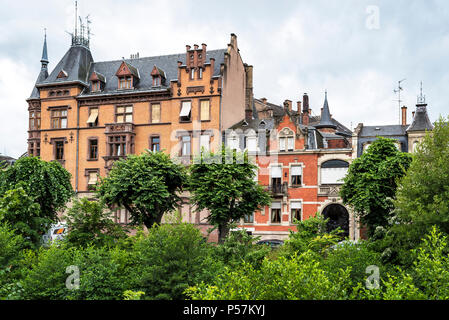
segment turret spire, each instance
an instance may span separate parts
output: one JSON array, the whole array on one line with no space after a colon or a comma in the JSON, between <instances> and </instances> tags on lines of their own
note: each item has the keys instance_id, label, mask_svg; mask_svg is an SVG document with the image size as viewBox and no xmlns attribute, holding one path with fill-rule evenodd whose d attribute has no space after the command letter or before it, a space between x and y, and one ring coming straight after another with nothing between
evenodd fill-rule
<instances>
[{"instance_id":1,"label":"turret spire","mask_svg":"<svg viewBox=\"0 0 449 320\"><path fill-rule=\"evenodd\" d=\"M323 107L321 113L321 118L319 124L315 125L316 128L333 128L335 129L336 127L332 121L327 98L327 89L325 92L325 99Z\"/></svg>"},{"instance_id":2,"label":"turret spire","mask_svg":"<svg viewBox=\"0 0 449 320\"><path fill-rule=\"evenodd\" d=\"M42 65L42 69L47 69L47 66L49 62L48 57L47 48L46 31L46 27L44 30L44 42L42 56L41 61L40 61Z\"/></svg>"}]
</instances>

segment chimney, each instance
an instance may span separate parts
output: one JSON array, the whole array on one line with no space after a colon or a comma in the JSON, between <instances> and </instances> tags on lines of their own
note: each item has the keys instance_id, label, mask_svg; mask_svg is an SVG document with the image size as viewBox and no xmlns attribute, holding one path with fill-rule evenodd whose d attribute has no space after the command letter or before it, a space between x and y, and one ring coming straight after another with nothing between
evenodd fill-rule
<instances>
[{"instance_id":1,"label":"chimney","mask_svg":"<svg viewBox=\"0 0 449 320\"><path fill-rule=\"evenodd\" d=\"M237 41L237 36L233 33L231 33L231 44L236 51L238 50Z\"/></svg>"},{"instance_id":2,"label":"chimney","mask_svg":"<svg viewBox=\"0 0 449 320\"><path fill-rule=\"evenodd\" d=\"M180 68L182 64L182 62L180 61L176 62L178 63L178 72L177 76L178 80L177 78L178 83L180 83L181 77L181 68Z\"/></svg>"},{"instance_id":3,"label":"chimney","mask_svg":"<svg viewBox=\"0 0 449 320\"><path fill-rule=\"evenodd\" d=\"M309 98L307 94L308 93L304 93L303 98L303 111L307 111L308 113L309 109Z\"/></svg>"},{"instance_id":4,"label":"chimney","mask_svg":"<svg viewBox=\"0 0 449 320\"><path fill-rule=\"evenodd\" d=\"M303 101L302 118L302 124L306 126L310 125L309 124L309 98L307 94L308 93L304 93L303 97ZM300 109L300 102L298 102L298 113Z\"/></svg>"},{"instance_id":5,"label":"chimney","mask_svg":"<svg viewBox=\"0 0 449 320\"><path fill-rule=\"evenodd\" d=\"M301 101L297 101L297 112L300 113L301 111Z\"/></svg>"},{"instance_id":6,"label":"chimney","mask_svg":"<svg viewBox=\"0 0 449 320\"><path fill-rule=\"evenodd\" d=\"M261 98L261 100L263 104L267 104L267 99L265 98Z\"/></svg>"},{"instance_id":7,"label":"chimney","mask_svg":"<svg viewBox=\"0 0 449 320\"><path fill-rule=\"evenodd\" d=\"M284 108L288 109L289 112L292 112L292 101L287 99L284 102Z\"/></svg>"},{"instance_id":8,"label":"chimney","mask_svg":"<svg viewBox=\"0 0 449 320\"><path fill-rule=\"evenodd\" d=\"M194 50L198 50L199 46L196 44L194 44Z\"/></svg>"},{"instance_id":9,"label":"chimney","mask_svg":"<svg viewBox=\"0 0 449 320\"><path fill-rule=\"evenodd\" d=\"M186 45L186 61L185 63L188 69L191 65L190 54L191 47L190 45Z\"/></svg>"},{"instance_id":10,"label":"chimney","mask_svg":"<svg viewBox=\"0 0 449 320\"><path fill-rule=\"evenodd\" d=\"M207 45L204 43L202 43L202 52L201 56L202 54L201 62L204 63L205 63L206 59L206 51Z\"/></svg>"},{"instance_id":11,"label":"chimney","mask_svg":"<svg viewBox=\"0 0 449 320\"><path fill-rule=\"evenodd\" d=\"M404 106L401 108L402 114L402 124L404 127L407 123L407 108L408 107Z\"/></svg>"},{"instance_id":12,"label":"chimney","mask_svg":"<svg viewBox=\"0 0 449 320\"><path fill-rule=\"evenodd\" d=\"M245 116L247 120L251 120L253 116L253 107L252 109L253 103L253 66L248 66L250 65L245 64L246 83L245 98Z\"/></svg>"},{"instance_id":13,"label":"chimney","mask_svg":"<svg viewBox=\"0 0 449 320\"><path fill-rule=\"evenodd\" d=\"M415 115L415 111L413 111L412 114L412 119L413 119Z\"/></svg>"},{"instance_id":14,"label":"chimney","mask_svg":"<svg viewBox=\"0 0 449 320\"><path fill-rule=\"evenodd\" d=\"M210 66L211 66L210 71L211 81L213 76L214 76L214 72L215 60L214 58L210 58ZM205 55L204 58L205 60Z\"/></svg>"}]
</instances>

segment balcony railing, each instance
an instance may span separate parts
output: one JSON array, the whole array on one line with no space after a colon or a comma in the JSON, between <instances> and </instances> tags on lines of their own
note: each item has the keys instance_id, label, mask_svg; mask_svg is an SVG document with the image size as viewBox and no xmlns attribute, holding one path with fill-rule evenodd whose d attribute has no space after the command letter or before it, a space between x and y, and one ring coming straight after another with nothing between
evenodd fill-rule
<instances>
[{"instance_id":1,"label":"balcony railing","mask_svg":"<svg viewBox=\"0 0 449 320\"><path fill-rule=\"evenodd\" d=\"M269 192L274 196L282 196L286 195L288 191L288 187L287 183L282 183L284 184L273 184L269 186L268 187L268 192Z\"/></svg>"},{"instance_id":2,"label":"balcony railing","mask_svg":"<svg viewBox=\"0 0 449 320\"><path fill-rule=\"evenodd\" d=\"M321 185L323 186L319 186L318 195L319 196L328 196L339 197L341 185Z\"/></svg>"}]
</instances>

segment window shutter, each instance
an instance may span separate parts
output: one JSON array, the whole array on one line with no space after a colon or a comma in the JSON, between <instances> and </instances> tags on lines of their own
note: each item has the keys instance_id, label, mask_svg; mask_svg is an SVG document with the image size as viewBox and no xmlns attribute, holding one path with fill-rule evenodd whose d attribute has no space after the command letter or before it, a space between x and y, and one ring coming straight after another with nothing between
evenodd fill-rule
<instances>
[{"instance_id":1,"label":"window shutter","mask_svg":"<svg viewBox=\"0 0 449 320\"><path fill-rule=\"evenodd\" d=\"M343 184L343 183L342 179L346 176L348 169L349 168L322 168L321 171L321 184Z\"/></svg>"},{"instance_id":2,"label":"window shutter","mask_svg":"<svg viewBox=\"0 0 449 320\"><path fill-rule=\"evenodd\" d=\"M281 203L279 202L273 202L271 206L272 209L281 209Z\"/></svg>"},{"instance_id":3,"label":"window shutter","mask_svg":"<svg viewBox=\"0 0 449 320\"><path fill-rule=\"evenodd\" d=\"M153 105L152 106L152 123L159 123L161 118L161 113L160 104L155 104Z\"/></svg>"},{"instance_id":4,"label":"window shutter","mask_svg":"<svg viewBox=\"0 0 449 320\"><path fill-rule=\"evenodd\" d=\"M201 102L201 114L200 119L203 120L210 120L210 116L209 111L210 111L209 102L208 100L204 100L202 101Z\"/></svg>"},{"instance_id":5,"label":"window shutter","mask_svg":"<svg viewBox=\"0 0 449 320\"><path fill-rule=\"evenodd\" d=\"M291 209L301 209L301 202L297 201L294 201L293 203L292 201L290 205Z\"/></svg>"},{"instance_id":6,"label":"window shutter","mask_svg":"<svg viewBox=\"0 0 449 320\"><path fill-rule=\"evenodd\" d=\"M287 145L288 150L294 150L294 139L293 137L288 137L287 140L288 147Z\"/></svg>"},{"instance_id":7,"label":"window shutter","mask_svg":"<svg viewBox=\"0 0 449 320\"><path fill-rule=\"evenodd\" d=\"M189 116L191 109L191 102L189 101L186 101L182 102L182 108L180 113L180 117L185 117Z\"/></svg>"},{"instance_id":8,"label":"window shutter","mask_svg":"<svg viewBox=\"0 0 449 320\"><path fill-rule=\"evenodd\" d=\"M302 167L300 166L292 166L291 169L291 176L302 176Z\"/></svg>"},{"instance_id":9,"label":"window shutter","mask_svg":"<svg viewBox=\"0 0 449 320\"><path fill-rule=\"evenodd\" d=\"M281 178L282 176L282 168L280 167L271 167L271 177L274 178Z\"/></svg>"}]
</instances>

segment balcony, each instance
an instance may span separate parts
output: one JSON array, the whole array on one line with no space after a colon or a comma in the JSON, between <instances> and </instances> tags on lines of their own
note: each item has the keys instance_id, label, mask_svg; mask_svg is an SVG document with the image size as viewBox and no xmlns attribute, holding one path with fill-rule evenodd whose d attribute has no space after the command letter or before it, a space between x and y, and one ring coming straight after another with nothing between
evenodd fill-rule
<instances>
[{"instance_id":1,"label":"balcony","mask_svg":"<svg viewBox=\"0 0 449 320\"><path fill-rule=\"evenodd\" d=\"M321 185L320 187L319 185L318 196L339 197L341 185Z\"/></svg>"},{"instance_id":2,"label":"balcony","mask_svg":"<svg viewBox=\"0 0 449 320\"><path fill-rule=\"evenodd\" d=\"M105 125L105 134L110 134L125 133L123 134L130 133L134 133L135 127L136 126L132 123L111 123Z\"/></svg>"},{"instance_id":3,"label":"balcony","mask_svg":"<svg viewBox=\"0 0 449 320\"><path fill-rule=\"evenodd\" d=\"M288 186L287 182L282 183L284 184L273 184L269 186L268 187L268 192L269 192L275 197L282 197L288 193Z\"/></svg>"}]
</instances>

